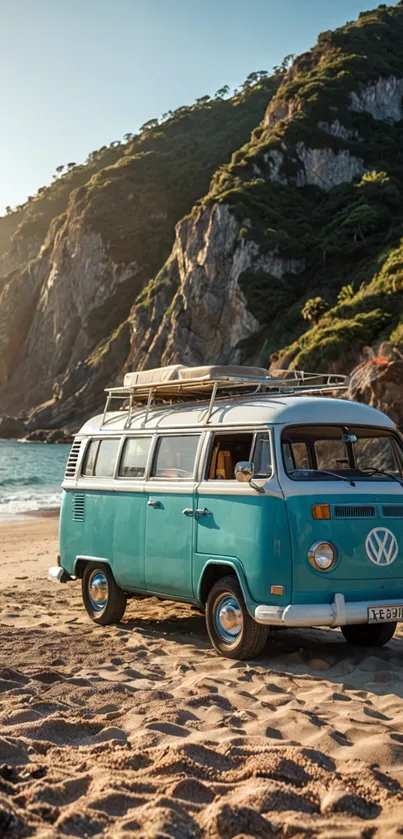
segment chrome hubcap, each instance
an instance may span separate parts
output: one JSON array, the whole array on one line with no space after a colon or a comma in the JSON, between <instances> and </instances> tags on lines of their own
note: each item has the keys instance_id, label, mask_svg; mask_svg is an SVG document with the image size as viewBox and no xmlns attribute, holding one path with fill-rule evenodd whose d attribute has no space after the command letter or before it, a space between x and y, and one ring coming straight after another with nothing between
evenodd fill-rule
<instances>
[{"instance_id":1,"label":"chrome hubcap","mask_svg":"<svg viewBox=\"0 0 403 839\"><path fill-rule=\"evenodd\" d=\"M220 637L227 643L234 643L242 631L243 621L242 611L238 602L234 596L230 595L223 595L216 604L214 616L215 627Z\"/></svg>"},{"instance_id":2,"label":"chrome hubcap","mask_svg":"<svg viewBox=\"0 0 403 839\"><path fill-rule=\"evenodd\" d=\"M100 612L107 606L109 592L108 589L108 582L104 573L100 570L96 568L90 576L88 588L89 599L92 607L96 612Z\"/></svg>"}]
</instances>

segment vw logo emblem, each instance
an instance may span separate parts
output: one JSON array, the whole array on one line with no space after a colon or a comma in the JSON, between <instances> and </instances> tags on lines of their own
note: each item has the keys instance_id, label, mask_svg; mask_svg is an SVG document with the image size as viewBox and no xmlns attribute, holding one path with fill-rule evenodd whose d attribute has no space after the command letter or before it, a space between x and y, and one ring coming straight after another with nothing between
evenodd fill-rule
<instances>
[{"instance_id":1,"label":"vw logo emblem","mask_svg":"<svg viewBox=\"0 0 403 839\"><path fill-rule=\"evenodd\" d=\"M384 527L378 527L370 531L366 539L365 545L367 554L371 562L379 566L387 566L393 563L397 557L399 548L397 540L394 534L388 529Z\"/></svg>"}]
</instances>

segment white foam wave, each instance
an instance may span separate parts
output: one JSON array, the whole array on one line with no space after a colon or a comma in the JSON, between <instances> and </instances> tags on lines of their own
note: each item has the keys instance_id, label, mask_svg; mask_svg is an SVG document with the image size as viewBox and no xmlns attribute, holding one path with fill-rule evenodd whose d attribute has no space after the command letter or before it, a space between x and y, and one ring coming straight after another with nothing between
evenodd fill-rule
<instances>
[{"instance_id":1,"label":"white foam wave","mask_svg":"<svg viewBox=\"0 0 403 839\"><path fill-rule=\"evenodd\" d=\"M0 518L9 518L15 515L20 515L29 512L43 511L53 509L59 509L61 502L61 492L50 491L50 492L35 493L29 492L22 492L0 497Z\"/></svg>"}]
</instances>

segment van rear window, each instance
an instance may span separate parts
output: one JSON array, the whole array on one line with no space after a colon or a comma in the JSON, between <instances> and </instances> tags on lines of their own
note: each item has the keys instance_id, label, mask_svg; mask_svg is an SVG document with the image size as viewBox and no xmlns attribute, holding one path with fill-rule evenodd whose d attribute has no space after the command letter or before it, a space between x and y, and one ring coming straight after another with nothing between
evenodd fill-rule
<instances>
[{"instance_id":1,"label":"van rear window","mask_svg":"<svg viewBox=\"0 0 403 839\"><path fill-rule=\"evenodd\" d=\"M169 435L160 437L157 444L157 448L152 471L152 477L156 477L172 479L188 479L193 477L196 456L200 435Z\"/></svg>"},{"instance_id":2,"label":"van rear window","mask_svg":"<svg viewBox=\"0 0 403 839\"><path fill-rule=\"evenodd\" d=\"M83 474L86 477L111 477L114 475L116 459L119 447L119 439L104 439L102 440L92 440L88 447L84 463Z\"/></svg>"},{"instance_id":3,"label":"van rear window","mask_svg":"<svg viewBox=\"0 0 403 839\"><path fill-rule=\"evenodd\" d=\"M125 442L119 469L119 476L126 478L144 478L148 455L152 438L150 437L139 437L137 438L128 438Z\"/></svg>"}]
</instances>

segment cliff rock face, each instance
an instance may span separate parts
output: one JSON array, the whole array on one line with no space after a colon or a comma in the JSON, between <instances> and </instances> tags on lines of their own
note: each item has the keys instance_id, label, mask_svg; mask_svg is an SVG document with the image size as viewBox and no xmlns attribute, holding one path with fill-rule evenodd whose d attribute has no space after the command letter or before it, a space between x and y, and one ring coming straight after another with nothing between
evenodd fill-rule
<instances>
[{"instance_id":1,"label":"cliff rock face","mask_svg":"<svg viewBox=\"0 0 403 839\"><path fill-rule=\"evenodd\" d=\"M176 227L176 240L172 255L160 277L162 290L157 293L150 308L147 327L144 329L144 310L135 308L132 320L132 352L129 364L138 369L181 362L190 365L208 364L212 358L217 364L237 363L243 357L238 344L254 334L259 329L259 323L248 310L245 297L239 285L239 278L245 270L268 271L280 279L286 271L293 272L303 267L299 262L281 260L275 253L262 254L256 244L239 238L240 225L225 205L213 204L196 215L186 219ZM167 288L175 290L174 297L166 299ZM172 301L167 311L168 299Z\"/></svg>"},{"instance_id":2,"label":"cliff rock face","mask_svg":"<svg viewBox=\"0 0 403 839\"><path fill-rule=\"evenodd\" d=\"M350 386L346 396L355 401L363 402L388 414L393 421L403 430L403 357L395 356L386 352L384 347L380 347L380 351L386 353L365 360L353 370L350 380Z\"/></svg>"},{"instance_id":3,"label":"cliff rock face","mask_svg":"<svg viewBox=\"0 0 403 839\"><path fill-rule=\"evenodd\" d=\"M349 182L363 175L366 170L363 158L353 156L349 150L341 148L334 150L330 147L317 148L308 146L303 142L298 142L295 148L295 159L301 165L297 172L295 181L297 186L315 185L323 189L328 190L342 183ZM374 120L386 121L391 123L398 122L402 119L403 78L391 77L379 78L375 83L361 84L357 91L351 91L346 100L346 107L352 111L370 114ZM271 131L280 122L289 122L302 112L301 105L296 101L282 102L278 100L281 94L281 89L275 101L269 105L264 118L264 126ZM320 119L317 124L318 128L342 140L363 140L356 129L346 126L338 119L333 119L330 123ZM269 164L271 179L284 184L291 180L280 173L284 162L285 154L277 149L266 154L265 161Z\"/></svg>"},{"instance_id":4,"label":"cliff rock face","mask_svg":"<svg viewBox=\"0 0 403 839\"><path fill-rule=\"evenodd\" d=\"M350 95L350 107L353 111L369 113L375 120L387 120L391 122L399 122L402 118L403 79L394 75L386 78L380 78L374 83L370 83L366 85L361 85L358 91L353 91Z\"/></svg>"},{"instance_id":5,"label":"cliff rock face","mask_svg":"<svg viewBox=\"0 0 403 839\"><path fill-rule=\"evenodd\" d=\"M74 206L54 234L53 240L46 242L38 257L30 261L24 271L16 271L3 280L4 285L0 294L0 342L2 363L0 367L0 396L9 411L27 413L32 407L52 399L55 386L61 383L65 377L86 360L107 329L108 308L113 312L117 297L128 282L133 286L139 269L136 263L117 265L110 258L99 234L88 231L79 218L74 217Z\"/></svg>"},{"instance_id":6,"label":"cliff rock face","mask_svg":"<svg viewBox=\"0 0 403 839\"><path fill-rule=\"evenodd\" d=\"M8 250L0 255L0 279L15 271L21 269L21 266L25 265L32 259L36 258L43 244L43 239L38 236L31 236L26 238L16 239Z\"/></svg>"},{"instance_id":7,"label":"cliff rock face","mask_svg":"<svg viewBox=\"0 0 403 839\"><path fill-rule=\"evenodd\" d=\"M300 142L297 146L297 155L304 167L297 172L296 183L298 187L314 185L327 191L338 185L350 182L364 174L365 170L363 159L352 156L348 150L333 151L331 148L319 149L307 148Z\"/></svg>"}]
</instances>

